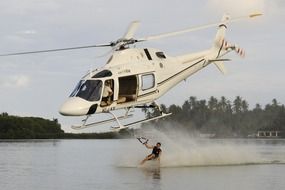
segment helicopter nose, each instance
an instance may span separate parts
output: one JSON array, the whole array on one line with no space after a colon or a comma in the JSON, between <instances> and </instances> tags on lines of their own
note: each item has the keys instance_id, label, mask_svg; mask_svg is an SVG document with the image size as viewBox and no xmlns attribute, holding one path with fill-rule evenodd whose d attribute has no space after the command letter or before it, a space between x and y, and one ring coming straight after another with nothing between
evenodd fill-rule
<instances>
[{"instance_id":1,"label":"helicopter nose","mask_svg":"<svg viewBox=\"0 0 285 190\"><path fill-rule=\"evenodd\" d=\"M87 101L81 98L77 97L72 97L68 99L67 99L60 108L59 111L60 114L66 116L82 116L87 114L89 110L90 106L90 102Z\"/></svg>"}]
</instances>

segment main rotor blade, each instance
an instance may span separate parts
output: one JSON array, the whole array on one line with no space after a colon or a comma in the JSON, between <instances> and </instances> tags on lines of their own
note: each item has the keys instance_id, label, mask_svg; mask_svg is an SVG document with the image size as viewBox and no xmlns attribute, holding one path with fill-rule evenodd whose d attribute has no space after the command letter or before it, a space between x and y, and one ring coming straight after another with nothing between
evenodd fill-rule
<instances>
[{"instance_id":1,"label":"main rotor blade","mask_svg":"<svg viewBox=\"0 0 285 190\"><path fill-rule=\"evenodd\" d=\"M70 47L66 48L52 49L43 50L35 51L22 52L10 53L4 54L0 54L0 56L11 56L18 55L31 54L42 53L51 52L64 51L80 49L84 49L98 47L108 47L112 45L108 44L102 44L100 45L92 45L86 46Z\"/></svg>"},{"instance_id":2,"label":"main rotor blade","mask_svg":"<svg viewBox=\"0 0 285 190\"><path fill-rule=\"evenodd\" d=\"M138 21L133 21L129 26L124 36L122 37L125 39L129 39L133 38L134 34L137 30L140 24L140 22Z\"/></svg>"},{"instance_id":3,"label":"main rotor blade","mask_svg":"<svg viewBox=\"0 0 285 190\"><path fill-rule=\"evenodd\" d=\"M218 22L205 25L203 25L195 27L188 28L178 31L171 32L167 33L163 33L161 34L148 36L143 38L139 38L138 41L155 40L170 37L178 35L181 35L187 33L204 29L208 28L215 27L223 23L222 21ZM252 18L257 16L261 16L263 14L259 13L256 13L252 14L244 16L233 18L228 20L227 23L235 22L241 20L241 19Z\"/></svg>"}]
</instances>

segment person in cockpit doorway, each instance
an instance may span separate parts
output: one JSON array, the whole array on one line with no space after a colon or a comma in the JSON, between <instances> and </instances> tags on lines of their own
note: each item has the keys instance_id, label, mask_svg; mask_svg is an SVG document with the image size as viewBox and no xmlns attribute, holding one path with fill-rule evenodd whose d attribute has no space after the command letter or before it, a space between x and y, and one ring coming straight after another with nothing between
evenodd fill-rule
<instances>
[{"instance_id":1,"label":"person in cockpit doorway","mask_svg":"<svg viewBox=\"0 0 285 190\"><path fill-rule=\"evenodd\" d=\"M106 106L111 104L112 103L111 98L111 97L113 94L113 92L111 88L111 84L110 80L107 80L106 79L105 84L102 97L102 103L103 101Z\"/></svg>"}]
</instances>

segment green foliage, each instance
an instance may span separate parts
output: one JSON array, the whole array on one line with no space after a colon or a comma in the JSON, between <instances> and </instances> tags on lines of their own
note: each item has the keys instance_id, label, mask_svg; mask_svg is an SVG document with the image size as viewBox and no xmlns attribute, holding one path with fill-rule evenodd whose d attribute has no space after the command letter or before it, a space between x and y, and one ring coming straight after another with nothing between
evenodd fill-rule
<instances>
[{"instance_id":1,"label":"green foliage","mask_svg":"<svg viewBox=\"0 0 285 190\"><path fill-rule=\"evenodd\" d=\"M59 124L57 119L51 120L35 117L27 117L9 116L8 113L2 113L0 116L0 139L35 139L56 138L60 138L64 132L61 129L61 125Z\"/></svg>"},{"instance_id":2,"label":"green foliage","mask_svg":"<svg viewBox=\"0 0 285 190\"><path fill-rule=\"evenodd\" d=\"M164 110L173 114L163 120L159 120L151 123L161 129L165 128L170 122L174 125L183 126L184 129L192 131L198 131L202 133L214 133L218 137L246 137L257 132L257 130L276 130L285 131L285 106L278 104L277 100L273 99L271 104L267 104L263 109L259 103L250 111L248 102L238 95L232 103L223 96L219 99L212 96L208 101L204 100L199 100L195 97L191 97L184 102L182 106L174 105L167 107L163 105ZM150 110L145 112L147 117L152 117L158 114L155 110Z\"/></svg>"},{"instance_id":3,"label":"green foliage","mask_svg":"<svg viewBox=\"0 0 285 190\"><path fill-rule=\"evenodd\" d=\"M59 124L57 119L49 120L41 118L35 117L27 117L9 116L8 113L2 113L0 116L0 139L55 139L53 138L60 139L99 139L122 138L128 138L134 135L134 131L132 129L128 130L122 130L119 132L94 133L66 133L61 129L61 125Z\"/></svg>"}]
</instances>

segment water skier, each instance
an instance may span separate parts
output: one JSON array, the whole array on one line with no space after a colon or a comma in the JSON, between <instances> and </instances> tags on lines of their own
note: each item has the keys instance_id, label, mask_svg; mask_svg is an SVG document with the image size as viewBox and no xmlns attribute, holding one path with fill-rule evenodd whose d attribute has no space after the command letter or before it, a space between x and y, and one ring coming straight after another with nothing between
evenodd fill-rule
<instances>
[{"instance_id":1,"label":"water skier","mask_svg":"<svg viewBox=\"0 0 285 190\"><path fill-rule=\"evenodd\" d=\"M140 164L143 165L146 161L151 160L158 160L156 161L160 162L160 158L162 150L160 149L161 145L161 143L160 142L156 142L158 143L154 146L151 146L147 144L147 142L144 143L144 144L146 148L151 149L152 149L152 153L149 155L143 160L142 160Z\"/></svg>"}]
</instances>

